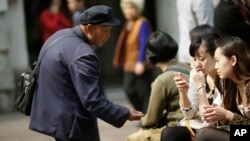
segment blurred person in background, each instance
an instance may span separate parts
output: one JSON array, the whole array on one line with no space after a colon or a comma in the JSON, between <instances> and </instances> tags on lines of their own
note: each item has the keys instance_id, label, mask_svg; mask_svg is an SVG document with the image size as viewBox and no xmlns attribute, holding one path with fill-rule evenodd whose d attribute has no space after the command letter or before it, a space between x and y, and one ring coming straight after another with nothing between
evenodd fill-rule
<instances>
[{"instance_id":1,"label":"blurred person in background","mask_svg":"<svg viewBox=\"0 0 250 141\"><path fill-rule=\"evenodd\" d=\"M62 7L62 1L60 0L51 0L51 2L48 8L47 8L41 12L39 19L42 30L40 31L44 32L42 34L42 39L44 43L52 34L53 34L57 31L62 29L71 27L72 25L69 19L67 18L65 10Z\"/></svg>"},{"instance_id":2,"label":"blurred person in background","mask_svg":"<svg viewBox=\"0 0 250 141\"><path fill-rule=\"evenodd\" d=\"M250 48L250 0L220 0L219 4L218 5L215 9L214 22L214 26L220 35L225 36L235 36L240 38L245 42L246 42L249 48Z\"/></svg>"},{"instance_id":3,"label":"blurred person in background","mask_svg":"<svg viewBox=\"0 0 250 141\"><path fill-rule=\"evenodd\" d=\"M114 56L113 61L113 65L119 68L119 67L123 68L124 72L124 81L123 81L126 94L130 102L134 108L145 113L146 111L150 93L150 85L152 81L153 74L152 67L149 62L146 61L145 52L145 43L151 32L151 25L147 18L142 15L142 12L144 8L144 0L121 0L120 5L126 20L126 21L121 31L118 39Z\"/></svg>"},{"instance_id":4,"label":"blurred person in background","mask_svg":"<svg viewBox=\"0 0 250 141\"><path fill-rule=\"evenodd\" d=\"M206 24L213 26L214 10L213 0L178 0L176 1L178 17L179 29L179 41L178 60L181 62L185 63L190 64L191 59L189 53L189 47L190 43L189 32L195 27L199 25Z\"/></svg>"},{"instance_id":5,"label":"blurred person in background","mask_svg":"<svg viewBox=\"0 0 250 141\"><path fill-rule=\"evenodd\" d=\"M72 14L73 26L79 25L78 24L78 19L80 14L86 9L85 6L85 1L83 0L67 0L67 2L69 10Z\"/></svg>"}]
</instances>

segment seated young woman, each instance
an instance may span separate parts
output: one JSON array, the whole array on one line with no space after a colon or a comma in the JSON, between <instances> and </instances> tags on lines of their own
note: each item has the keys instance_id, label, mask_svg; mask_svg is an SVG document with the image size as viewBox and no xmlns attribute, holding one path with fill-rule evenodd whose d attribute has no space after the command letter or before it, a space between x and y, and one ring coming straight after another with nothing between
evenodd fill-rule
<instances>
[{"instance_id":1,"label":"seated young woman","mask_svg":"<svg viewBox=\"0 0 250 141\"><path fill-rule=\"evenodd\" d=\"M193 69L191 70L189 82L188 82L177 72L174 77L175 83L179 90L180 100L179 99L180 108L182 112L185 117L180 122L180 126L170 127L166 127L163 131L161 135L161 141L192 141L192 136L189 129L187 128L185 120L189 120L190 127L192 131L196 132L196 130L209 125L207 122L203 121L200 117L200 113L203 113L204 109L203 107L208 105L213 104L221 105L222 101L221 102L220 89L220 80L218 76L214 67L215 64L214 55L216 47L216 42L218 38L218 35L214 33L210 33L208 34L204 34L196 37L191 43L189 51L192 58L193 58L192 63Z\"/></svg>"},{"instance_id":2,"label":"seated young woman","mask_svg":"<svg viewBox=\"0 0 250 141\"><path fill-rule=\"evenodd\" d=\"M222 91L223 101L223 107L217 105L213 105L202 107L206 110L200 114L206 122L211 123L217 122L216 128L212 127L208 127L200 129L195 136L194 141L229 141L230 139L229 125L250 125L250 51L245 42L243 42L240 38L236 37L227 37L218 42L218 46L215 52L215 68L219 76L223 81L223 87Z\"/></svg>"}]
</instances>

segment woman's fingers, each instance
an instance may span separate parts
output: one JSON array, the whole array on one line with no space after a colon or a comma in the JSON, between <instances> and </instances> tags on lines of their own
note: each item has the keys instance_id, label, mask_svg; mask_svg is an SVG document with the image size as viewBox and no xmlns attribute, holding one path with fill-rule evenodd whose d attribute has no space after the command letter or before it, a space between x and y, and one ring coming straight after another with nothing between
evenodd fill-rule
<instances>
[{"instance_id":1,"label":"woman's fingers","mask_svg":"<svg viewBox=\"0 0 250 141\"><path fill-rule=\"evenodd\" d=\"M185 88L189 86L187 85L186 81L179 81L175 83L178 88L181 88L179 87L184 88L185 86Z\"/></svg>"}]
</instances>

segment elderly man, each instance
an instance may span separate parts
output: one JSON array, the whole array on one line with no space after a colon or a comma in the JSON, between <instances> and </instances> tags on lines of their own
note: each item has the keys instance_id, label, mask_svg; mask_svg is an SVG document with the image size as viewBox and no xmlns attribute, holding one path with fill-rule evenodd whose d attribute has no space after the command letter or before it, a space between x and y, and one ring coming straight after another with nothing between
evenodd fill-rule
<instances>
[{"instance_id":1,"label":"elderly man","mask_svg":"<svg viewBox=\"0 0 250 141\"><path fill-rule=\"evenodd\" d=\"M114 14L112 8L102 5L98 5L88 9L80 15L79 22L80 25L73 28L65 29L57 32L46 41L41 50L39 57L43 57L40 66L36 88L32 106L30 124L29 129L54 137L56 141L100 141L99 133L97 123L97 117L116 127L121 127L128 119L129 121L138 120L143 116L141 112L118 105L114 104L103 97L100 87L98 70L99 68L99 63L98 58L93 49L92 46L96 46L100 47L107 41L110 36L110 31L113 26L119 25L120 21L114 17Z\"/></svg>"}]
</instances>

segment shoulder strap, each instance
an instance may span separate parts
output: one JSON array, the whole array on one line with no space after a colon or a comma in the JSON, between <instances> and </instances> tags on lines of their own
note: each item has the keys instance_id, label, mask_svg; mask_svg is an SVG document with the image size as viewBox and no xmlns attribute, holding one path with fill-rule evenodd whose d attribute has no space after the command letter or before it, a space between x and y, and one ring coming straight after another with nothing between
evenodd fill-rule
<instances>
[{"instance_id":1,"label":"shoulder strap","mask_svg":"<svg viewBox=\"0 0 250 141\"><path fill-rule=\"evenodd\" d=\"M174 67L170 67L165 70L166 71L174 71L183 73L189 75L190 71L187 70L182 68Z\"/></svg>"},{"instance_id":2,"label":"shoulder strap","mask_svg":"<svg viewBox=\"0 0 250 141\"><path fill-rule=\"evenodd\" d=\"M37 72L40 65L41 61L45 55L48 50L57 42L60 40L61 40L68 37L73 37L75 36L65 35L60 37L59 37L50 43L44 51L44 53L39 56L37 63L36 63L34 68L31 74L31 76L35 75Z\"/></svg>"}]
</instances>

